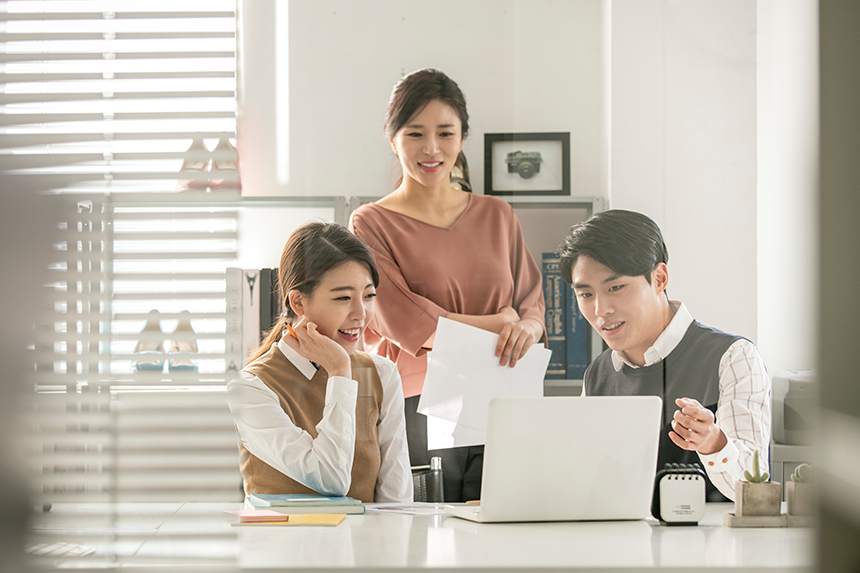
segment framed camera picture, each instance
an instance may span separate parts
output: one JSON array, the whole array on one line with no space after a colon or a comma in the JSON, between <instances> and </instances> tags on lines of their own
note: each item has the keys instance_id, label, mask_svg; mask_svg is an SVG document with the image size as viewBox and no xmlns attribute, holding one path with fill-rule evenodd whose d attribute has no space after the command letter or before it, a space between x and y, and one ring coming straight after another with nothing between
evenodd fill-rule
<instances>
[{"instance_id":1,"label":"framed camera picture","mask_svg":"<svg viewBox=\"0 0 860 573\"><path fill-rule=\"evenodd\" d=\"M570 136L569 132L539 133L485 134L485 194L501 196L520 195L570 195Z\"/></svg>"}]
</instances>

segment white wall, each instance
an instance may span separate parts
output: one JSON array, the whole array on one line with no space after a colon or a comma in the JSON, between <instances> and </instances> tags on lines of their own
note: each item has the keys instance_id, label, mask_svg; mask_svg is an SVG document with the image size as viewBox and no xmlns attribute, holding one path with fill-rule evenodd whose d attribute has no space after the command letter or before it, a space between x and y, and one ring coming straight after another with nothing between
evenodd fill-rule
<instances>
[{"instance_id":1,"label":"white wall","mask_svg":"<svg viewBox=\"0 0 860 573\"><path fill-rule=\"evenodd\" d=\"M758 152L759 156L757 225L758 241L758 297L759 347L771 372L788 369L807 369L816 367L818 279L819 275L818 244L818 2L814 0L758 0Z\"/></svg>"},{"instance_id":2,"label":"white wall","mask_svg":"<svg viewBox=\"0 0 860 573\"><path fill-rule=\"evenodd\" d=\"M260 204L245 204L239 212L238 221L238 233L237 258L233 265L243 269L275 268L279 266L282 253L287 240L294 229L309 220L336 220L335 209L318 206L298 207L293 204L279 204L275 201L267 201Z\"/></svg>"},{"instance_id":3,"label":"white wall","mask_svg":"<svg viewBox=\"0 0 860 573\"><path fill-rule=\"evenodd\" d=\"M438 67L452 77L465 92L471 117L471 133L465 147L475 189L483 190L483 134L489 132L571 132L571 186L575 195L601 195L603 123L602 119L601 4L599 0L554 1L532 0L527 3L510 0L469 1L439 0L430 4L398 0L293 0L289 1L290 177L287 185L280 185L276 176L274 115L276 62L274 33L277 16L274 3L256 0L240 4L245 40L241 63L241 99L239 146L242 154L244 195L320 195L381 196L393 187L398 168L381 129L389 92L402 75L423 67Z\"/></svg>"},{"instance_id":4,"label":"white wall","mask_svg":"<svg viewBox=\"0 0 860 573\"><path fill-rule=\"evenodd\" d=\"M756 159L756 67L755 56L756 0L727 0L719 2L670 2L666 0L613 0L612 4L611 77L611 178L610 207L644 211L661 226L670 253L670 297L684 300L695 318L709 325L757 340Z\"/></svg>"},{"instance_id":5,"label":"white wall","mask_svg":"<svg viewBox=\"0 0 860 573\"><path fill-rule=\"evenodd\" d=\"M392 187L398 170L381 129L390 88L403 74L428 65L441 68L458 81L467 96L473 128L466 146L476 190L483 190L483 134L487 132L570 131L573 194L607 196L609 207L641 210L662 226L670 252L670 295L686 301L694 316L704 323L747 336L759 344L771 370L809 366L813 345L815 244L813 192L814 105L807 81L814 76L814 0L726 0L719 2L652 0L539 0L527 4L510 0L441 0L432 5L398 0L294 0L277 4L279 11L289 5L290 181L278 184L275 153L276 13L274 2L242 2L243 34L254 40L243 42L240 85L242 104L239 139L246 196L309 195L380 196ZM757 67L757 32L761 63Z\"/></svg>"}]
</instances>

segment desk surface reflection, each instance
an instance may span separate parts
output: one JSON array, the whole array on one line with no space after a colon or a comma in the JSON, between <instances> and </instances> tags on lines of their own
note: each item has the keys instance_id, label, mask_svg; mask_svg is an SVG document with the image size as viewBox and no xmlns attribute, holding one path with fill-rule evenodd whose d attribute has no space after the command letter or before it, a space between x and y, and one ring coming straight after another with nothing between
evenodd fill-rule
<instances>
[{"instance_id":1,"label":"desk surface reflection","mask_svg":"<svg viewBox=\"0 0 860 573\"><path fill-rule=\"evenodd\" d=\"M419 515L403 509L381 510L370 507L365 515L350 516L338 527L230 526L231 516L221 511L240 509L239 503L112 504L61 504L33 525L34 541L50 539L76 542L96 547L96 553L84 559L35 562L39 569L103 567L109 563L125 568L148 567L198 567L214 571L251 571L289 568L379 570L443 569L447 571L486 569L518 569L591 570L600 566L603 572L688 567L714 571L765 568L771 571L812 571L814 531L810 529L734 529L721 526L722 514L733 510L732 504L709 504L705 519L696 527L666 527L651 519L642 521L503 524L477 524L431 511L433 504L424 504Z\"/></svg>"}]
</instances>

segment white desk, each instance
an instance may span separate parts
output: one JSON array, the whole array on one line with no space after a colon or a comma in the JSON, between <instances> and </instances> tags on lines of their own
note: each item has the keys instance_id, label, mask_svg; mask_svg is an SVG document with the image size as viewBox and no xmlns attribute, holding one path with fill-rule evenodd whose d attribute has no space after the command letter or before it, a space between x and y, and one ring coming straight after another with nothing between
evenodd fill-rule
<instances>
[{"instance_id":1,"label":"white desk","mask_svg":"<svg viewBox=\"0 0 860 573\"><path fill-rule=\"evenodd\" d=\"M114 521L105 522L103 504L61 504L34 524L35 541L61 539L96 547L96 554L87 558L38 560L39 571L71 566L103 570L107 562L128 569L163 566L163 570L250 571L290 568L322 570L386 570L438 569L448 572L482 569L579 571L600 568L602 573L646 569L722 572L764 568L768 571L812 571L814 534L812 529L734 529L721 526L721 515L734 507L730 504L709 504L705 520L697 527L666 527L651 519L637 522L585 522L481 525L442 515L415 515L369 511L363 516L350 516L338 527L230 527L231 517L221 510L241 508L241 503L153 503L147 504L117 504Z\"/></svg>"}]
</instances>

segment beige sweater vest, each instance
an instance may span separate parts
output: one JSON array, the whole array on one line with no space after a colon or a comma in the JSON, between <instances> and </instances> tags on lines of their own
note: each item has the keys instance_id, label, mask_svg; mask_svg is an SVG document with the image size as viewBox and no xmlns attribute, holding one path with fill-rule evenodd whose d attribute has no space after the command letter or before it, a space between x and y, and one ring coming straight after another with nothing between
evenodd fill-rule
<instances>
[{"instance_id":1,"label":"beige sweater vest","mask_svg":"<svg viewBox=\"0 0 860 573\"><path fill-rule=\"evenodd\" d=\"M383 391L378 373L371 357L364 352L354 352L351 357L352 377L359 383L356 406L356 435L354 459L351 474L351 485L347 495L367 503L373 502L375 489L381 461L377 424L382 403ZM327 372L321 367L310 381L273 345L269 351L244 369L261 380L278 396L281 406L296 426L304 430L314 439L318 436L316 427L322 419L328 376ZM246 494L251 493L281 494L286 493L318 493L272 467L249 452L240 442L240 466Z\"/></svg>"}]
</instances>

